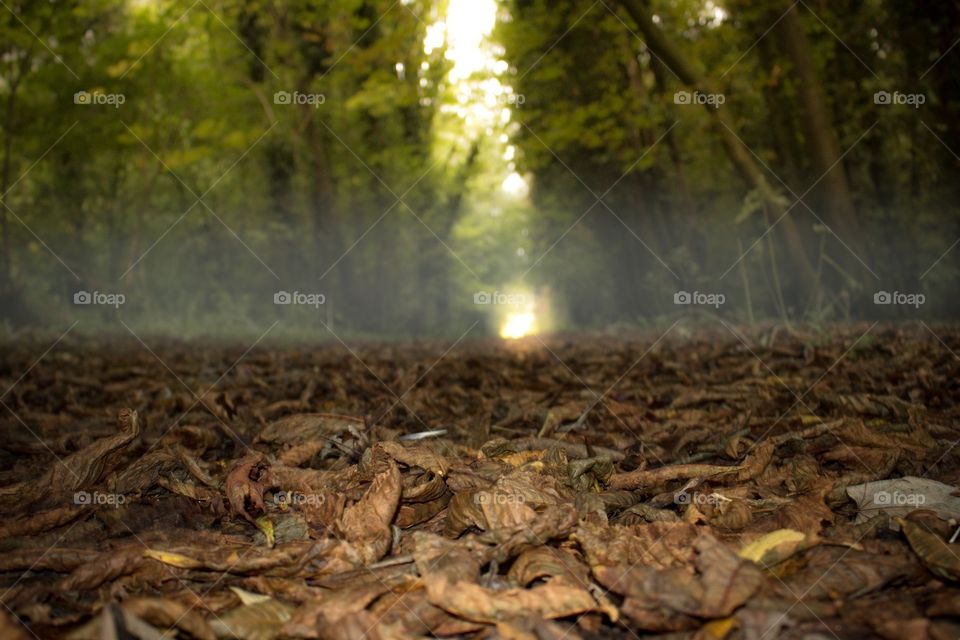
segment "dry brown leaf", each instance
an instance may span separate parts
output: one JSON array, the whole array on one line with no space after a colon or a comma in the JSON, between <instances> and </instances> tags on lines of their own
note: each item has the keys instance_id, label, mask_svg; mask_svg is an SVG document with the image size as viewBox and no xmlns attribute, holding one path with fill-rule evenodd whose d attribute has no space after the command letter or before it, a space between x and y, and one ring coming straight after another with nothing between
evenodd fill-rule
<instances>
[{"instance_id":1,"label":"dry brown leaf","mask_svg":"<svg viewBox=\"0 0 960 640\"><path fill-rule=\"evenodd\" d=\"M660 570L645 566L594 566L593 571L600 583L608 589L634 599L634 606L647 609L665 608L676 614L706 618L727 617L748 600L764 581L763 575L753 563L739 558L735 553L708 534L701 534L694 543L697 554L695 559L696 573L687 568L669 568Z\"/></svg>"},{"instance_id":2,"label":"dry brown leaf","mask_svg":"<svg viewBox=\"0 0 960 640\"><path fill-rule=\"evenodd\" d=\"M413 542L414 546L413 555L419 574L423 577L434 575L446 576L450 581L475 581L479 575L481 567L481 554L472 551L463 545L440 536L424 532L416 532L413 536Z\"/></svg>"},{"instance_id":3,"label":"dry brown leaf","mask_svg":"<svg viewBox=\"0 0 960 640\"><path fill-rule=\"evenodd\" d=\"M418 467L431 472L441 477L445 476L449 468L449 463L444 457L437 454L425 445L406 445L393 441L386 441L378 444L388 455L396 461L410 467Z\"/></svg>"},{"instance_id":4,"label":"dry brown leaf","mask_svg":"<svg viewBox=\"0 0 960 640\"><path fill-rule=\"evenodd\" d=\"M272 640L280 635L284 625L290 619L295 607L270 597L265 598L254 602L244 603L240 606L218 615L211 621L210 625L218 637L225 638L240 638L244 640Z\"/></svg>"},{"instance_id":5,"label":"dry brown leaf","mask_svg":"<svg viewBox=\"0 0 960 640\"><path fill-rule=\"evenodd\" d=\"M362 560L366 565L382 558L389 550L392 538L390 526L398 507L402 490L400 473L396 465L390 460L387 470L377 475L361 499L355 504L347 508L344 512L339 525L340 532L345 540L357 550Z\"/></svg>"},{"instance_id":6,"label":"dry brown leaf","mask_svg":"<svg viewBox=\"0 0 960 640\"><path fill-rule=\"evenodd\" d=\"M693 543L699 532L698 527L684 522L652 522L654 523L627 526L619 525L610 526L582 523L573 537L580 545L591 567L602 565L613 567L637 564L655 568L664 568L691 566L694 560L694 550Z\"/></svg>"},{"instance_id":7,"label":"dry brown leaf","mask_svg":"<svg viewBox=\"0 0 960 640\"><path fill-rule=\"evenodd\" d=\"M614 473L609 480L609 488L614 489L652 489L661 486L667 482L673 480L697 477L704 478L712 478L738 474L745 470L743 466L728 466L701 464L677 464L650 470L639 470L623 473Z\"/></svg>"},{"instance_id":8,"label":"dry brown leaf","mask_svg":"<svg viewBox=\"0 0 960 640\"><path fill-rule=\"evenodd\" d=\"M0 610L0 637L9 640L28 640L29 636L27 630L20 625L10 616L6 610Z\"/></svg>"},{"instance_id":9,"label":"dry brown leaf","mask_svg":"<svg viewBox=\"0 0 960 640\"><path fill-rule=\"evenodd\" d=\"M84 514L83 510L73 506L67 506L39 512L0 522L0 539L17 536L32 536L53 528L59 527L71 522L75 519Z\"/></svg>"},{"instance_id":10,"label":"dry brown leaf","mask_svg":"<svg viewBox=\"0 0 960 640\"><path fill-rule=\"evenodd\" d=\"M892 582L908 578L916 579L925 573L922 567L910 554L899 554L892 556L877 554L831 546L817 546L805 553L804 558L806 563L801 570L785 579L787 586L784 590L784 597L795 599L798 594L804 594L804 601L813 601L824 598L856 598L875 591Z\"/></svg>"},{"instance_id":11,"label":"dry brown leaf","mask_svg":"<svg viewBox=\"0 0 960 640\"><path fill-rule=\"evenodd\" d=\"M928 569L938 576L951 581L960 581L960 545L950 544L945 541L919 524L909 520L898 518L897 520L912 549Z\"/></svg>"},{"instance_id":12,"label":"dry brown leaf","mask_svg":"<svg viewBox=\"0 0 960 640\"><path fill-rule=\"evenodd\" d=\"M342 415L318 413L307 413L287 416L271 423L260 431L256 441L277 444L300 444L311 441L328 439L363 427L363 419Z\"/></svg>"},{"instance_id":13,"label":"dry brown leaf","mask_svg":"<svg viewBox=\"0 0 960 640\"><path fill-rule=\"evenodd\" d=\"M264 493L273 486L268 466L264 460L263 455L254 453L235 464L226 477L225 486L228 501L234 514L242 516L250 522L255 524L255 519L248 510L261 513L265 510Z\"/></svg>"},{"instance_id":14,"label":"dry brown leaf","mask_svg":"<svg viewBox=\"0 0 960 640\"><path fill-rule=\"evenodd\" d=\"M708 521L713 526L719 529L729 531L740 531L749 525L753 518L752 512L749 506L745 503L739 500L733 500L733 501L720 504L709 517Z\"/></svg>"},{"instance_id":15,"label":"dry brown leaf","mask_svg":"<svg viewBox=\"0 0 960 640\"><path fill-rule=\"evenodd\" d=\"M570 550L562 548L558 549L550 546L543 545L528 550L520 554L514 561L510 568L508 575L512 582L520 586L526 586L538 579L553 577L564 577L569 583L585 585L589 582L589 568Z\"/></svg>"},{"instance_id":16,"label":"dry brown leaf","mask_svg":"<svg viewBox=\"0 0 960 640\"><path fill-rule=\"evenodd\" d=\"M485 531L511 530L534 521L538 509L557 505L566 501L554 479L522 471L518 471L510 475L502 477L490 488L468 493L457 493L449 504L446 530L451 535L457 535L472 526Z\"/></svg>"},{"instance_id":17,"label":"dry brown leaf","mask_svg":"<svg viewBox=\"0 0 960 640\"><path fill-rule=\"evenodd\" d=\"M430 602L456 615L473 621L491 623L534 613L547 619L560 618L592 611L605 613L614 622L618 615L616 609L602 608L587 591L580 586L571 584L562 578L553 578L530 589L507 589L500 591L491 590L469 582L451 582L441 576L432 576L425 579Z\"/></svg>"},{"instance_id":18,"label":"dry brown leaf","mask_svg":"<svg viewBox=\"0 0 960 640\"><path fill-rule=\"evenodd\" d=\"M199 611L180 602L166 598L131 598L123 602L121 606L126 611L159 628L176 628L199 640L214 640L216 635Z\"/></svg>"},{"instance_id":19,"label":"dry brown leaf","mask_svg":"<svg viewBox=\"0 0 960 640\"><path fill-rule=\"evenodd\" d=\"M361 616L372 603L392 589L405 589L415 582L412 577L406 576L383 580L371 576L369 572L363 571L364 580L355 582L353 586L326 591L318 598L307 601L293 612L291 619L285 624L282 631L284 635L301 638L325 637L330 625L345 624ZM372 629L377 618L371 618L368 629Z\"/></svg>"},{"instance_id":20,"label":"dry brown leaf","mask_svg":"<svg viewBox=\"0 0 960 640\"><path fill-rule=\"evenodd\" d=\"M61 496L78 490L91 488L97 484L107 468L116 463L115 458L140 435L140 423L138 413L131 409L121 409L118 415L117 422L119 432L114 435L97 440L92 444L58 461L38 480L19 483L0 488L0 504L16 504L22 507L28 506L46 495Z\"/></svg>"}]
</instances>

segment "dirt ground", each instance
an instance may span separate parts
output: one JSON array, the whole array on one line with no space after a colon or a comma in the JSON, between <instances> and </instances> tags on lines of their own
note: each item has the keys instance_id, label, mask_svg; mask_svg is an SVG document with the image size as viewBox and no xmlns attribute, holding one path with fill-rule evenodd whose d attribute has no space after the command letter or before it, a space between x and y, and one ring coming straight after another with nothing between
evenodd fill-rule
<instances>
[{"instance_id":1,"label":"dirt ground","mask_svg":"<svg viewBox=\"0 0 960 640\"><path fill-rule=\"evenodd\" d=\"M0 638L269 638L391 639L428 637L546 639L661 637L692 638L960 638L960 544L954 544L960 516L959 329L944 325L862 325L813 331L672 328L635 336L532 337L519 341L310 347L188 344L159 341L27 341L0 347Z\"/></svg>"}]
</instances>

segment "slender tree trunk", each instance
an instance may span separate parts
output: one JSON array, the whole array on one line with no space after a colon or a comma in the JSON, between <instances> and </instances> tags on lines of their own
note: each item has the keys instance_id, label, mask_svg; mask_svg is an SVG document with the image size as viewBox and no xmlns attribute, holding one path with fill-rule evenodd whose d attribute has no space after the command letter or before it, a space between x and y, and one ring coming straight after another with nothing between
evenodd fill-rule
<instances>
[{"instance_id":1,"label":"slender tree trunk","mask_svg":"<svg viewBox=\"0 0 960 640\"><path fill-rule=\"evenodd\" d=\"M656 173L648 183L656 189L657 214L659 218L657 227L661 247L677 246L677 221L683 221L693 214L693 199L686 179L684 164L674 130L670 129L666 134L663 142L666 146L675 174L673 181L674 186L672 198L666 188L659 186L671 182L668 169L664 171L657 162L653 166ZM668 92L665 75L667 71L659 60L652 58L650 66L654 76L654 94L660 97ZM635 92L642 95L643 85L636 59L632 55L629 60L630 78L631 86ZM657 138L647 141L640 153L644 153Z\"/></svg>"},{"instance_id":2,"label":"slender tree trunk","mask_svg":"<svg viewBox=\"0 0 960 640\"><path fill-rule=\"evenodd\" d=\"M800 8L795 3L787 12L777 26L780 42L793 67L800 106L800 113L806 147L814 169L814 180L821 179L815 191L820 196L814 200L824 208L823 213L817 212L855 253L863 254L862 242L852 197L850 192L835 133L810 46L799 14ZM862 271L857 260L844 250L843 254L833 258L857 272Z\"/></svg>"},{"instance_id":3,"label":"slender tree trunk","mask_svg":"<svg viewBox=\"0 0 960 640\"><path fill-rule=\"evenodd\" d=\"M314 257L314 276L318 277L330 267L334 260L338 259L343 248L335 218L335 190L328 159L326 144L322 125L313 120L307 125L307 134L312 156L314 173L311 223L312 229ZM346 297L350 296L353 286L352 271L348 257L338 262L334 269L337 273L337 304L339 309L344 310L347 302ZM290 268L296 268L296 263L290 263Z\"/></svg>"},{"instance_id":4,"label":"slender tree trunk","mask_svg":"<svg viewBox=\"0 0 960 640\"><path fill-rule=\"evenodd\" d=\"M9 221L6 205L6 194L10 187L14 132L14 122L17 90L19 86L19 77L11 83L6 103L3 149L2 174L0 178L0 233L2 244L2 260L0 260L0 298L10 295L13 289L12 274L12 245L10 236Z\"/></svg>"},{"instance_id":5,"label":"slender tree trunk","mask_svg":"<svg viewBox=\"0 0 960 640\"><path fill-rule=\"evenodd\" d=\"M653 21L652 15L642 0L621 0L622 5L637 24L648 46L679 78L683 83L706 91L710 90L710 85L687 60L679 49L670 41ZM777 192L768 182L761 167L743 146L733 133L720 123L718 110L707 104L706 110L716 121L716 128L719 133L726 152L734 166L748 184L759 191L764 199L779 206Z\"/></svg>"},{"instance_id":6,"label":"slender tree trunk","mask_svg":"<svg viewBox=\"0 0 960 640\"><path fill-rule=\"evenodd\" d=\"M683 54L653 21L651 12L643 0L619 0L621 4L637 25L647 45L677 76L682 82L703 91L712 92L710 83L700 75ZM769 210L782 212L784 208L778 191L772 187L766 177L764 169L744 146L728 125L722 122L718 110L706 104L706 111L715 122L715 129L719 134L725 151L733 166L749 186L760 194ZM805 250L791 242L788 247L791 252L791 262L797 278L809 290L815 287L815 272ZM790 225L789 214L783 221Z\"/></svg>"},{"instance_id":7,"label":"slender tree trunk","mask_svg":"<svg viewBox=\"0 0 960 640\"><path fill-rule=\"evenodd\" d=\"M780 53L771 39L763 38L758 46L770 79L764 84L762 92L769 116L771 138L769 143L774 150L777 163L773 165L779 176L797 194L803 193L807 187L801 160L804 156L795 135L797 129L796 118L791 102L784 94L784 70L780 60ZM786 255L792 258L801 254L806 255L812 264L817 261L816 248L820 244L814 234L811 224L798 224L793 216L787 216L777 227L774 233L787 247ZM811 282L796 283L792 277L786 278L783 284L786 299L796 301L819 291L820 268L817 268L811 292ZM781 13L767 12L761 23L751 25L750 32L759 35L779 18ZM808 221L808 215L798 204L795 218Z\"/></svg>"},{"instance_id":8,"label":"slender tree trunk","mask_svg":"<svg viewBox=\"0 0 960 640\"><path fill-rule=\"evenodd\" d=\"M790 100L784 94L784 83L785 71L779 57L779 52L771 41L764 37L758 46L768 77L762 88L762 92L769 116L771 142L777 162L774 166L783 180L798 194L806 190L807 185L803 179L802 164L800 160L803 156L795 135L796 123ZM760 33L779 16L768 17L770 21L751 29L751 33Z\"/></svg>"}]
</instances>

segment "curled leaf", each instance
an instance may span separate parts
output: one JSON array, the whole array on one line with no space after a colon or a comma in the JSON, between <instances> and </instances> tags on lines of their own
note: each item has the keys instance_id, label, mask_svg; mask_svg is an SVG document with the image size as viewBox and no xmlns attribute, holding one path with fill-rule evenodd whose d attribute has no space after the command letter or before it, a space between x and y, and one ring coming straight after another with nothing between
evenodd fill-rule
<instances>
[{"instance_id":1,"label":"curled leaf","mask_svg":"<svg viewBox=\"0 0 960 640\"><path fill-rule=\"evenodd\" d=\"M960 545L948 543L935 534L929 531L921 525L905 519L897 519L912 549L928 569L939 577L956 582L960 581Z\"/></svg>"}]
</instances>

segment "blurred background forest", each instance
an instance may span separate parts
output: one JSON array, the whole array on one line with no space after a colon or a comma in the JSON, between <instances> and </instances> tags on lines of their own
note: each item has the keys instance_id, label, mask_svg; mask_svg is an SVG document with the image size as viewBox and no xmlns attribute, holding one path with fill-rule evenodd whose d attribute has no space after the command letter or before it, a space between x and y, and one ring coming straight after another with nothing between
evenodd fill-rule
<instances>
[{"instance_id":1,"label":"blurred background forest","mask_svg":"<svg viewBox=\"0 0 960 640\"><path fill-rule=\"evenodd\" d=\"M80 320L83 329L194 335L258 335L279 320L278 333L402 338L494 333L519 312L522 331L604 329L665 323L694 312L741 322L781 321L823 323L856 319L956 318L960 225L960 6L955 1L695 0L112 0L57 1L3 0L0 14L0 319L7 332L40 327L59 332ZM285 291L295 304L274 304Z\"/></svg>"}]
</instances>

